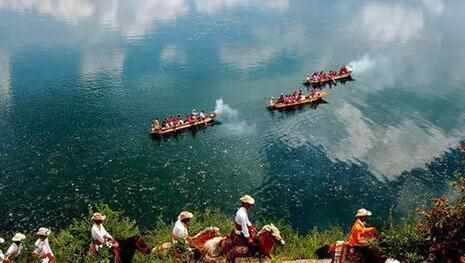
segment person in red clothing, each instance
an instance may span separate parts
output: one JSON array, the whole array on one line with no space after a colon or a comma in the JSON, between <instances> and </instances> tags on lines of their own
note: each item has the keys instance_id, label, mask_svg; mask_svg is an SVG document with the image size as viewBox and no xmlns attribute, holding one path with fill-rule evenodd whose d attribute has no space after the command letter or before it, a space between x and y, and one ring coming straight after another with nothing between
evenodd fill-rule
<instances>
[{"instance_id":1,"label":"person in red clothing","mask_svg":"<svg viewBox=\"0 0 465 263\"><path fill-rule=\"evenodd\" d=\"M373 214L371 212L363 208L362 208L357 211L356 215L356 219L352 227L347 243L349 249L356 253L360 253L362 255L366 262L376 262L372 260L376 259L376 253L368 246L370 241L376 239L378 236L378 231L373 227L368 227L366 224L367 218Z\"/></svg>"}]
</instances>

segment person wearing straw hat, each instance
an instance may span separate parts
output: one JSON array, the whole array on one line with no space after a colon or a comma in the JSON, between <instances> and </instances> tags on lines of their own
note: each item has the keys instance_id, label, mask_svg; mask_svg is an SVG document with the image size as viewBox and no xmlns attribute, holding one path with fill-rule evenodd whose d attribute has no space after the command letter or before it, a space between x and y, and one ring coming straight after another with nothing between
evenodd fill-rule
<instances>
[{"instance_id":1,"label":"person wearing straw hat","mask_svg":"<svg viewBox=\"0 0 465 263\"><path fill-rule=\"evenodd\" d=\"M374 259L375 252L371 250L368 246L370 241L376 238L378 234L377 230L373 227L368 227L366 224L368 217L372 216L372 212L366 209L362 208L357 211L356 216L355 214L356 219L352 227L347 244L355 253L359 253L369 262L373 262L369 260Z\"/></svg>"},{"instance_id":2,"label":"person wearing straw hat","mask_svg":"<svg viewBox=\"0 0 465 263\"><path fill-rule=\"evenodd\" d=\"M26 239L25 235L21 233L17 233L13 236L12 241L14 243L12 243L5 254L5 259L4 257L3 263L14 263L14 259L15 259L20 256L21 253L23 248L22 241Z\"/></svg>"},{"instance_id":3,"label":"person wearing straw hat","mask_svg":"<svg viewBox=\"0 0 465 263\"><path fill-rule=\"evenodd\" d=\"M187 211L182 211L178 216L172 232L172 242L175 249L175 258L176 262L184 262L188 258L191 251L189 244L190 239L188 229L190 224L190 220L195 216L191 212Z\"/></svg>"},{"instance_id":4,"label":"person wearing straw hat","mask_svg":"<svg viewBox=\"0 0 465 263\"><path fill-rule=\"evenodd\" d=\"M38 238L36 242L35 243L35 248L33 252L32 251L33 256L39 257L41 261L39 262L44 263L55 263L55 257L52 251L48 240L48 236L49 236L51 232L48 228L42 227L37 231L36 235Z\"/></svg>"},{"instance_id":5,"label":"person wearing straw hat","mask_svg":"<svg viewBox=\"0 0 465 263\"><path fill-rule=\"evenodd\" d=\"M98 212L93 214L92 219L93 223L91 230L92 244L91 244L89 253L94 256L98 254L99 251L104 245L111 248L115 263L120 263L121 260L120 257L119 243L108 233L102 223L106 220L106 216Z\"/></svg>"},{"instance_id":6,"label":"person wearing straw hat","mask_svg":"<svg viewBox=\"0 0 465 263\"><path fill-rule=\"evenodd\" d=\"M235 246L251 246L255 245L255 238L257 231L250 221L248 215L248 211L254 206L255 202L254 198L249 195L245 195L240 198L241 206L237 211L234 218L234 228L231 234L231 238Z\"/></svg>"}]
</instances>

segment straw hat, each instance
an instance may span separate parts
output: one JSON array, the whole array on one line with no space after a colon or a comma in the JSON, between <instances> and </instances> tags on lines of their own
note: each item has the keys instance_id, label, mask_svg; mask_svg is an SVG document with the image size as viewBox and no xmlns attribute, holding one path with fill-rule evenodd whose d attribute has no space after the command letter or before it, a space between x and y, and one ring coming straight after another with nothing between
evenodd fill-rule
<instances>
[{"instance_id":1,"label":"straw hat","mask_svg":"<svg viewBox=\"0 0 465 263\"><path fill-rule=\"evenodd\" d=\"M91 219L94 221L104 221L106 218L106 216L98 212L97 212L93 214Z\"/></svg>"},{"instance_id":2,"label":"straw hat","mask_svg":"<svg viewBox=\"0 0 465 263\"><path fill-rule=\"evenodd\" d=\"M193 218L195 216L190 212L186 211L182 211L178 216L178 219L182 221L182 220L189 219Z\"/></svg>"},{"instance_id":3,"label":"straw hat","mask_svg":"<svg viewBox=\"0 0 465 263\"><path fill-rule=\"evenodd\" d=\"M249 205L254 205L255 203L255 199L249 195L245 195L241 197L240 200L242 203L251 204Z\"/></svg>"},{"instance_id":4,"label":"straw hat","mask_svg":"<svg viewBox=\"0 0 465 263\"><path fill-rule=\"evenodd\" d=\"M0 237L0 244L4 243L6 241L4 239Z\"/></svg>"},{"instance_id":5,"label":"straw hat","mask_svg":"<svg viewBox=\"0 0 465 263\"><path fill-rule=\"evenodd\" d=\"M360 217L371 216L372 214L372 212L363 208L362 208L358 210L355 217Z\"/></svg>"},{"instance_id":6,"label":"straw hat","mask_svg":"<svg viewBox=\"0 0 465 263\"><path fill-rule=\"evenodd\" d=\"M13 236L12 241L15 242L19 242L27 238L26 237L24 234L20 233L17 233Z\"/></svg>"},{"instance_id":7,"label":"straw hat","mask_svg":"<svg viewBox=\"0 0 465 263\"><path fill-rule=\"evenodd\" d=\"M39 228L39 229L36 234L38 236L44 236L48 237L51 232L48 228L43 227Z\"/></svg>"}]
</instances>

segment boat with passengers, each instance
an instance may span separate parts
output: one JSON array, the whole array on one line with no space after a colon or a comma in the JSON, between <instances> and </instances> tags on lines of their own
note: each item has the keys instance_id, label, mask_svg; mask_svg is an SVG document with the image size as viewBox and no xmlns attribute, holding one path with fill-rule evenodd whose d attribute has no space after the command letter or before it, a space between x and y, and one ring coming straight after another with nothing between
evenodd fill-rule
<instances>
[{"instance_id":1,"label":"boat with passengers","mask_svg":"<svg viewBox=\"0 0 465 263\"><path fill-rule=\"evenodd\" d=\"M187 115L185 119L184 119L179 115L173 117L171 116L166 118L161 122L157 119L153 120L151 125L150 134L154 136L167 136L175 134L179 132L185 131L189 129L194 129L207 126L215 121L217 114L213 112L206 114L202 111L200 112L193 110L191 114Z\"/></svg>"},{"instance_id":2,"label":"boat with passengers","mask_svg":"<svg viewBox=\"0 0 465 263\"><path fill-rule=\"evenodd\" d=\"M311 74L307 74L303 83L303 84L307 86L311 85L316 86L323 85L328 83L332 83L334 84L338 81L348 80L352 79L352 68L349 66L343 66L339 71L335 71L331 70L327 72L322 71L318 72L314 72Z\"/></svg>"},{"instance_id":3,"label":"boat with passengers","mask_svg":"<svg viewBox=\"0 0 465 263\"><path fill-rule=\"evenodd\" d=\"M291 94L287 95L282 94L278 99L271 98L267 106L268 109L273 110L285 109L289 109L304 105L316 103L321 101L325 97L329 96L329 93L318 89L314 89L307 94L303 94L302 90L295 91Z\"/></svg>"}]
</instances>

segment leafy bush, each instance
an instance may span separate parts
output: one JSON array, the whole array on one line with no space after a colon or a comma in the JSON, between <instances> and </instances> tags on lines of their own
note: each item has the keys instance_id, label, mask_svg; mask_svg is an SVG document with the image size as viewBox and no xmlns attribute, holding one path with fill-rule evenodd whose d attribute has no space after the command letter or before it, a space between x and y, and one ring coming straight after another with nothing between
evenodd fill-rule
<instances>
[{"instance_id":1,"label":"leafy bush","mask_svg":"<svg viewBox=\"0 0 465 263\"><path fill-rule=\"evenodd\" d=\"M458 193L457 198L452 201L445 197L439 198L433 200L433 208L422 211L422 217L418 225L419 231L425 234L426 240L429 250L428 261L433 262L446 262L449 260L452 262L459 262L460 256L465 255L465 178L458 179L454 186Z\"/></svg>"},{"instance_id":2,"label":"leafy bush","mask_svg":"<svg viewBox=\"0 0 465 263\"><path fill-rule=\"evenodd\" d=\"M404 221L397 225L384 230L381 234L381 238L376 245L384 255L406 262L416 263L417 262L424 262L425 258L424 255L427 250L425 241L425 237L419 230L418 232L416 217L409 217Z\"/></svg>"}]
</instances>

